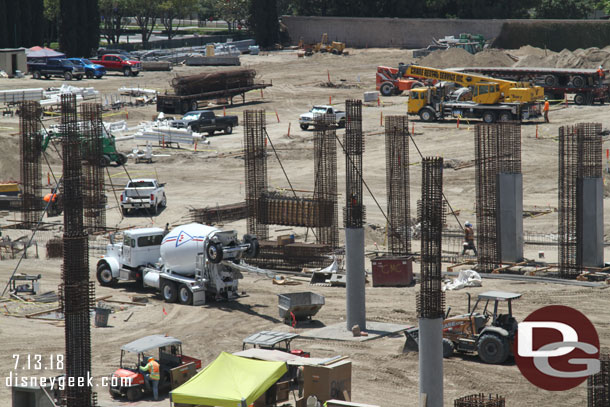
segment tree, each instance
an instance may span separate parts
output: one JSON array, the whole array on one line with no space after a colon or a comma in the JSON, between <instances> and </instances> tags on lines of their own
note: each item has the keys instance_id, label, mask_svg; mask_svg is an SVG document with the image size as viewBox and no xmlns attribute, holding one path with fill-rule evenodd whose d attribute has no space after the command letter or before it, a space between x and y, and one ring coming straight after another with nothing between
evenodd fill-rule
<instances>
[{"instance_id":1,"label":"tree","mask_svg":"<svg viewBox=\"0 0 610 407\"><path fill-rule=\"evenodd\" d=\"M59 0L44 0L44 9L43 13L44 19L44 32L43 39L45 43L49 44L58 40L59 13Z\"/></svg>"},{"instance_id":2,"label":"tree","mask_svg":"<svg viewBox=\"0 0 610 407\"><path fill-rule=\"evenodd\" d=\"M101 18L103 25L103 29L102 34L108 43L113 44L119 44L120 37L129 21L128 16L131 10L130 7L130 2L127 0L100 0L99 5Z\"/></svg>"},{"instance_id":3,"label":"tree","mask_svg":"<svg viewBox=\"0 0 610 407\"><path fill-rule=\"evenodd\" d=\"M263 47L268 47L273 45L279 41L279 26L276 0L251 0L250 5L250 10L249 24L255 35L255 39L258 44Z\"/></svg>"},{"instance_id":4,"label":"tree","mask_svg":"<svg viewBox=\"0 0 610 407\"><path fill-rule=\"evenodd\" d=\"M168 37L170 40L176 33L178 26L174 27L173 23L176 18L183 17L197 7L198 0L163 0L159 7L160 11L160 20L164 27Z\"/></svg>"},{"instance_id":5,"label":"tree","mask_svg":"<svg viewBox=\"0 0 610 407\"><path fill-rule=\"evenodd\" d=\"M595 10L595 2L591 0L539 0L538 4L535 8L535 18L556 19L584 19Z\"/></svg>"},{"instance_id":6,"label":"tree","mask_svg":"<svg viewBox=\"0 0 610 407\"><path fill-rule=\"evenodd\" d=\"M69 56L90 56L93 50L97 50L99 43L99 10L97 4L98 0L82 0L77 2L69 0L60 0L59 5L60 14L59 23L59 35L60 49Z\"/></svg>"},{"instance_id":7,"label":"tree","mask_svg":"<svg viewBox=\"0 0 610 407\"><path fill-rule=\"evenodd\" d=\"M218 17L227 22L229 31L231 31L236 22L240 22L246 20L248 16L249 0L215 0L213 4L215 9L218 13Z\"/></svg>"},{"instance_id":8,"label":"tree","mask_svg":"<svg viewBox=\"0 0 610 407\"><path fill-rule=\"evenodd\" d=\"M147 44L156 24L159 13L160 0L131 0L132 7L134 11L136 22L140 29L142 44Z\"/></svg>"},{"instance_id":9,"label":"tree","mask_svg":"<svg viewBox=\"0 0 610 407\"><path fill-rule=\"evenodd\" d=\"M215 5L215 0L199 0L197 6L197 14L201 24L202 20L204 23L209 19L214 18L217 12L214 7Z\"/></svg>"}]
</instances>

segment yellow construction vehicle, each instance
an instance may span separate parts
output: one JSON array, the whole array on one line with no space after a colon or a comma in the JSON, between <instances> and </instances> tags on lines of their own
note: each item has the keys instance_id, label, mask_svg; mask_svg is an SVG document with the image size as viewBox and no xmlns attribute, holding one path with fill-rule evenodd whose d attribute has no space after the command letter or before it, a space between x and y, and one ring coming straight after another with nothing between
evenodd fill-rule
<instances>
[{"instance_id":1,"label":"yellow construction vehicle","mask_svg":"<svg viewBox=\"0 0 610 407\"><path fill-rule=\"evenodd\" d=\"M342 54L345 49L345 43L341 42L333 41L329 43L328 41L328 37L327 33L324 33L319 43L314 44L313 49L314 52L329 52L337 55Z\"/></svg>"},{"instance_id":2,"label":"yellow construction vehicle","mask_svg":"<svg viewBox=\"0 0 610 407\"><path fill-rule=\"evenodd\" d=\"M479 118L488 123L499 121L518 121L536 118L541 115L540 101L544 100L544 88L525 82L517 82L464 73L412 65L403 65L404 76L417 77L436 82L436 85L411 90L408 105L408 115L417 115L424 121L441 120L446 117ZM453 89L457 84L460 89Z\"/></svg>"}]
</instances>

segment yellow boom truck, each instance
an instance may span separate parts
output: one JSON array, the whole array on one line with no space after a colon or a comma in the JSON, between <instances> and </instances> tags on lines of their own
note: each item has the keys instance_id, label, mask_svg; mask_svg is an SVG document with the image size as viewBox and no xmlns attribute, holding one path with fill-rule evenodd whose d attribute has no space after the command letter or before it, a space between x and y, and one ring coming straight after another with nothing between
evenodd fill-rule
<instances>
[{"instance_id":1,"label":"yellow boom truck","mask_svg":"<svg viewBox=\"0 0 610 407\"><path fill-rule=\"evenodd\" d=\"M544 99L544 88L525 82L517 82L446 70L411 65L406 68L405 76L418 77L434 81L435 85L421 88L411 89L408 104L408 115L417 115L424 121L429 122L446 118L472 118L481 119L487 123L493 123L497 121L519 121L537 118L541 115L540 101Z\"/></svg>"}]
</instances>

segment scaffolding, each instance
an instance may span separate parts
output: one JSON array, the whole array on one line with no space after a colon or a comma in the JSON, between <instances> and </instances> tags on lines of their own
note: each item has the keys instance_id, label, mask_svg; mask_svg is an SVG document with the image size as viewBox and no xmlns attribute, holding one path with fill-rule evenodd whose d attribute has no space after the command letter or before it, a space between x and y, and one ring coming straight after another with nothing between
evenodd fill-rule
<instances>
[{"instance_id":1,"label":"scaffolding","mask_svg":"<svg viewBox=\"0 0 610 407\"><path fill-rule=\"evenodd\" d=\"M326 245L333 249L339 247L338 216L337 175L336 120L335 115L325 114L314 116L314 194L313 198L318 204L320 208L325 208L320 210L320 215L328 220L328 225L317 227L317 240L318 244Z\"/></svg>"},{"instance_id":2,"label":"scaffolding","mask_svg":"<svg viewBox=\"0 0 610 407\"><path fill-rule=\"evenodd\" d=\"M417 310L419 318L427 318L432 319L444 317L444 296L441 289L442 279L441 280L442 228L444 223L442 181L443 169L443 159L439 157L427 157L422 159L422 195L421 242L421 286L417 301Z\"/></svg>"},{"instance_id":3,"label":"scaffolding","mask_svg":"<svg viewBox=\"0 0 610 407\"><path fill-rule=\"evenodd\" d=\"M475 167L476 189L476 201L478 260L479 272L490 272L498 267L501 262L499 244L498 221L498 197L497 182L499 174L521 174L521 132L520 125L515 123L502 123L500 124L479 124L475 126Z\"/></svg>"},{"instance_id":4,"label":"scaffolding","mask_svg":"<svg viewBox=\"0 0 610 407\"><path fill-rule=\"evenodd\" d=\"M93 103L83 103L81 106L81 117L82 123L80 127L82 134L83 184L83 196L84 222L85 230L89 233L94 233L100 231L105 231L106 221L106 208L105 185L104 174L102 165L103 159L103 133L102 110L101 104Z\"/></svg>"},{"instance_id":5,"label":"scaffolding","mask_svg":"<svg viewBox=\"0 0 610 407\"><path fill-rule=\"evenodd\" d=\"M576 278L583 270L582 258L579 247L579 243L582 239L582 234L578 210L579 179L601 177L602 171L602 150L601 123L580 123L573 126L564 126L559 129L559 177L558 196L559 202L558 206L559 218L559 269L561 278Z\"/></svg>"},{"instance_id":6,"label":"scaffolding","mask_svg":"<svg viewBox=\"0 0 610 407\"><path fill-rule=\"evenodd\" d=\"M91 372L90 313L94 299L94 284L89 279L88 236L84 230L82 180L82 161L81 144L77 119L76 96L64 93L61 97L61 121L60 125L62 136L63 160L64 222L62 283L59 288L60 305L65 319L65 370L67 378L74 377L75 382L81 377L86 379ZM91 386L67 386L65 390L65 399L67 407L89 407L93 405L94 397Z\"/></svg>"},{"instance_id":7,"label":"scaffolding","mask_svg":"<svg viewBox=\"0 0 610 407\"><path fill-rule=\"evenodd\" d=\"M385 122L386 166L386 178L388 230L388 251L393 255L404 256L411 252L410 220L410 195L409 172L409 137L407 116L387 116Z\"/></svg>"},{"instance_id":8,"label":"scaffolding","mask_svg":"<svg viewBox=\"0 0 610 407\"><path fill-rule=\"evenodd\" d=\"M346 100L346 129L343 143L343 147L346 157L346 205L344 209L344 222L346 228L362 228L365 217L365 208L363 204L362 156L364 151L364 140L362 130L362 101L358 100Z\"/></svg>"},{"instance_id":9,"label":"scaffolding","mask_svg":"<svg viewBox=\"0 0 610 407\"><path fill-rule=\"evenodd\" d=\"M21 176L22 190L21 215L22 227L26 229L33 229L36 224L40 221L43 210L41 174L42 139L40 119L42 113L42 109L38 101L26 101L21 104L20 111L20 136Z\"/></svg>"}]
</instances>

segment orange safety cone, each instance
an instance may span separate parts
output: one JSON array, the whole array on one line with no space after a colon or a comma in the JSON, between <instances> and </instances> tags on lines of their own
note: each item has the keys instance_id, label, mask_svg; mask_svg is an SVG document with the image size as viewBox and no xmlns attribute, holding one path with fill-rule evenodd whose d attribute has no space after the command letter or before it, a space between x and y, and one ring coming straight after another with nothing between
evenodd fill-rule
<instances>
[{"instance_id":1,"label":"orange safety cone","mask_svg":"<svg viewBox=\"0 0 610 407\"><path fill-rule=\"evenodd\" d=\"M330 83L331 82L329 70L327 70L328 82Z\"/></svg>"},{"instance_id":2,"label":"orange safety cone","mask_svg":"<svg viewBox=\"0 0 610 407\"><path fill-rule=\"evenodd\" d=\"M380 107L380 98L378 95L377 102L378 107Z\"/></svg>"},{"instance_id":3,"label":"orange safety cone","mask_svg":"<svg viewBox=\"0 0 610 407\"><path fill-rule=\"evenodd\" d=\"M227 107L223 106L223 116L226 116L226 108Z\"/></svg>"},{"instance_id":4,"label":"orange safety cone","mask_svg":"<svg viewBox=\"0 0 610 407\"><path fill-rule=\"evenodd\" d=\"M536 139L538 139L538 124L536 124L536 134L535 132L536 135Z\"/></svg>"},{"instance_id":5,"label":"orange safety cone","mask_svg":"<svg viewBox=\"0 0 610 407\"><path fill-rule=\"evenodd\" d=\"M125 112L126 118L128 121L128 111Z\"/></svg>"},{"instance_id":6,"label":"orange safety cone","mask_svg":"<svg viewBox=\"0 0 610 407\"><path fill-rule=\"evenodd\" d=\"M287 135L288 139L290 136L291 123L289 122L288 130Z\"/></svg>"},{"instance_id":7,"label":"orange safety cone","mask_svg":"<svg viewBox=\"0 0 610 407\"><path fill-rule=\"evenodd\" d=\"M280 120L277 110L275 110L276 118L277 118L277 122L280 123Z\"/></svg>"},{"instance_id":8,"label":"orange safety cone","mask_svg":"<svg viewBox=\"0 0 610 407\"><path fill-rule=\"evenodd\" d=\"M383 112L380 112L380 126L383 126Z\"/></svg>"},{"instance_id":9,"label":"orange safety cone","mask_svg":"<svg viewBox=\"0 0 610 407\"><path fill-rule=\"evenodd\" d=\"M194 147L194 151L197 151L197 142L198 144L197 140L195 140Z\"/></svg>"},{"instance_id":10,"label":"orange safety cone","mask_svg":"<svg viewBox=\"0 0 610 407\"><path fill-rule=\"evenodd\" d=\"M460 122L460 118L458 115L457 122L457 129L459 129Z\"/></svg>"},{"instance_id":11,"label":"orange safety cone","mask_svg":"<svg viewBox=\"0 0 610 407\"><path fill-rule=\"evenodd\" d=\"M414 126L414 122L412 122L412 129L411 134L414 135L415 133Z\"/></svg>"},{"instance_id":12,"label":"orange safety cone","mask_svg":"<svg viewBox=\"0 0 610 407\"><path fill-rule=\"evenodd\" d=\"M332 96L329 96L329 105L332 105Z\"/></svg>"}]
</instances>

